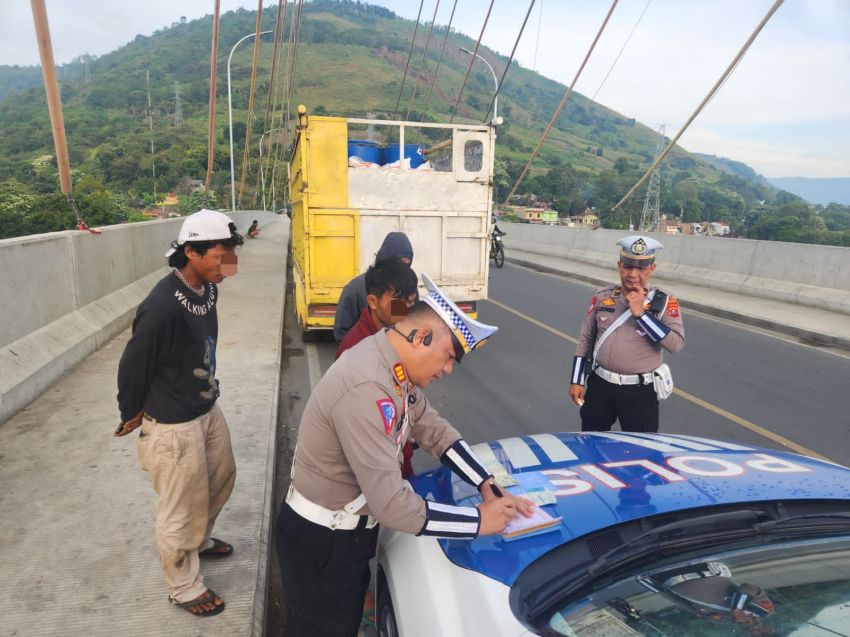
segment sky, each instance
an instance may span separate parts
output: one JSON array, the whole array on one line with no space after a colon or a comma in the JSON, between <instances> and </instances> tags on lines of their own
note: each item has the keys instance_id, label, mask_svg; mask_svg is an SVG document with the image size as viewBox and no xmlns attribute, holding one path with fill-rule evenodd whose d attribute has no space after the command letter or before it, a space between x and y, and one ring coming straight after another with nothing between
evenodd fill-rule
<instances>
[{"instance_id":1,"label":"sky","mask_svg":"<svg viewBox=\"0 0 850 637\"><path fill-rule=\"evenodd\" d=\"M680 143L687 150L718 155L745 162L767 177L850 177L850 0L785 0L750 48L737 69L681 138ZM665 123L668 138L681 128L773 4L773 0L620 0L576 87L577 91L654 129ZM212 12L214 0L144 0L46 0L56 62L62 64L83 53L102 55L132 40L138 33L147 35L184 17L193 19ZM537 0L515 56L519 63L563 84L571 83L611 3L607 0ZM38 55L29 1L0 0L0 64L38 64ZM482 43L508 56L531 0L495 0ZM459 0L452 27L476 39L481 30L490 0ZM418 0L371 0L415 21L420 5ZM454 0L440 0L436 24L447 24ZM221 13L241 7L256 9L258 2L221 0ZM428 27L438 0L424 0L421 22ZM613 69L612 64L634 28L634 32ZM265 0L266 8L278 2Z\"/></svg>"}]
</instances>

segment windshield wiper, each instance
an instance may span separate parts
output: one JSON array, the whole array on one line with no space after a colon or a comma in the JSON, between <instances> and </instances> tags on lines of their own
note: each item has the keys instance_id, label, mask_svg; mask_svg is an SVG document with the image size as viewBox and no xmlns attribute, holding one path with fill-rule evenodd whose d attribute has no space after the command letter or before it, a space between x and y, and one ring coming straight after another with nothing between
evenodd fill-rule
<instances>
[{"instance_id":1,"label":"windshield wiper","mask_svg":"<svg viewBox=\"0 0 850 637\"><path fill-rule=\"evenodd\" d=\"M736 511L719 513L668 523L636 536L601 556L588 569L588 575L594 577L604 571L608 570L616 555L642 545L655 543L660 548L659 541L663 541L663 545L676 544L681 540L704 542L719 537L721 530L732 531L753 531L761 519L767 517L767 512L754 510ZM705 526L707 533L687 533Z\"/></svg>"},{"instance_id":2,"label":"windshield wiper","mask_svg":"<svg viewBox=\"0 0 850 637\"><path fill-rule=\"evenodd\" d=\"M745 510L717 513L671 522L637 535L602 555L586 568L577 567L569 569L559 576L552 578L529 592L525 599L527 614L533 622L543 613L548 613L550 608L603 575L619 568L630 562L669 548L683 548L695 544L706 546L754 535L758 524L770 515L765 510Z\"/></svg>"},{"instance_id":3,"label":"windshield wiper","mask_svg":"<svg viewBox=\"0 0 850 637\"><path fill-rule=\"evenodd\" d=\"M845 531L850 530L850 512L844 513L836 513L804 514L789 516L757 523L753 528L759 532L771 532L775 530L782 530L780 527L795 531Z\"/></svg>"}]
</instances>

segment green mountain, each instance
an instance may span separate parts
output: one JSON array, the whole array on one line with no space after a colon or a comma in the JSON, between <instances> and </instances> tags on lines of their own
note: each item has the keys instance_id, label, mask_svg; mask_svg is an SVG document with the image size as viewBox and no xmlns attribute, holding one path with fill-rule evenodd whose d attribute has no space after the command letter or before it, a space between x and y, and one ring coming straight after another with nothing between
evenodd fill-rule
<instances>
[{"instance_id":1,"label":"green mountain","mask_svg":"<svg viewBox=\"0 0 850 637\"><path fill-rule=\"evenodd\" d=\"M170 25L98 58L82 57L59 69L66 128L77 201L90 223L116 222L131 216L133 210L153 201L154 181L151 168L151 137L147 113L146 71L150 77L157 192L189 193L188 180L206 177L209 62L212 17L202 19ZM475 40L454 31L450 31L431 96L429 90L446 28L435 28L424 66L419 68L428 29L420 27L403 90L399 95L415 23L400 18L386 9L348 0L315 0L304 5L290 108L302 102L313 113L390 118L395 115L418 121L448 121L470 60L459 48L474 48ZM540 195L564 216L594 205L608 227L625 227L639 217L644 194L640 191L622 211L608 212L651 164L658 134L631 118L574 93L519 192ZM38 67L0 67L0 237L62 227L56 219L67 225L69 214L58 189L50 125ZM755 227L750 217L757 208L796 198L676 148L662 166L661 210L689 222L706 218ZM503 199L526 162L565 91L564 86L513 63L499 99L499 114L506 121L498 130L496 195ZM236 41L255 30L256 12L241 10L222 15L219 38L216 135L212 185L219 202L230 200L227 110L227 57ZM257 142L263 131L273 45L264 38L256 85L251 161L245 186L244 208L257 205ZM232 64L236 179L240 178L251 69L251 39L235 52ZM493 92L492 75L475 63L454 121L482 121ZM492 63L499 77L508 59L484 46L479 52ZM179 84L183 122L175 121L175 82ZM263 30L274 30L275 8L264 11ZM417 141L428 144L438 141L423 133ZM184 203L187 210L197 203L197 197Z\"/></svg>"}]
</instances>

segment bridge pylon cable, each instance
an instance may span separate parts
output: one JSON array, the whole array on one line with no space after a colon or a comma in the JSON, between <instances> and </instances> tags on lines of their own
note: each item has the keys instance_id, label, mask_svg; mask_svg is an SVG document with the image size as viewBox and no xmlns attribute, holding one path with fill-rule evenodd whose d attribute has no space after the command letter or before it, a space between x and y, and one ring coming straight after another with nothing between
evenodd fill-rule
<instances>
[{"instance_id":1,"label":"bridge pylon cable","mask_svg":"<svg viewBox=\"0 0 850 637\"><path fill-rule=\"evenodd\" d=\"M219 34L220 14L220 0L215 0L213 19L213 28L210 63L210 89L209 104L208 127L208 141L207 172L205 182L205 193L208 198L214 159L215 119L217 66L218 58L217 58Z\"/></svg>"},{"instance_id":2,"label":"bridge pylon cable","mask_svg":"<svg viewBox=\"0 0 850 637\"><path fill-rule=\"evenodd\" d=\"M486 122L488 116L497 98L500 93L506 76L508 71L511 66L515 53L522 36L530 15L535 4L535 0L531 0L529 7L516 39L508 61L499 80L496 90L483 116L482 121Z\"/></svg>"},{"instance_id":3,"label":"bridge pylon cable","mask_svg":"<svg viewBox=\"0 0 850 637\"><path fill-rule=\"evenodd\" d=\"M430 101L435 85L437 74L440 68L444 53L445 48L450 31L458 0L454 0L452 11L449 20L441 47L436 67L432 77L422 114L420 121L424 121Z\"/></svg>"},{"instance_id":4,"label":"bridge pylon cable","mask_svg":"<svg viewBox=\"0 0 850 637\"><path fill-rule=\"evenodd\" d=\"M421 0L414 31L403 75L402 81L400 87L396 105L394 110L392 119L395 120L398 112L404 85L410 61L415 43L416 36L418 31L419 22L424 4L424 0Z\"/></svg>"},{"instance_id":5,"label":"bridge pylon cable","mask_svg":"<svg viewBox=\"0 0 850 637\"><path fill-rule=\"evenodd\" d=\"M632 197L635 192L647 179L675 145L693 121L713 98L746 53L756 38L773 15L779 8L785 0L776 0L767 13L746 41L730 64L705 97L661 154L647 171L619 202L612 207L612 211L618 209Z\"/></svg>"},{"instance_id":6,"label":"bridge pylon cable","mask_svg":"<svg viewBox=\"0 0 850 637\"><path fill-rule=\"evenodd\" d=\"M275 25L273 39L273 50L271 67L269 77L269 84L266 99L266 104L264 113L263 128L264 133L270 129L269 122L274 119L274 111L276 107L277 71L279 40L281 21L281 8L283 4L283 0L278 0L277 10L275 16ZM260 149L259 178L261 182L265 173L268 169L268 162L263 155L261 144ZM272 138L269 141L270 150L274 147ZM263 199L263 208L265 211L265 196ZM255 191L254 204L256 204L257 199ZM266 153L267 157L271 153Z\"/></svg>"},{"instance_id":7,"label":"bridge pylon cable","mask_svg":"<svg viewBox=\"0 0 850 637\"><path fill-rule=\"evenodd\" d=\"M270 128L274 128L278 115L278 102L280 102L281 114L284 107L284 98L285 84L284 80L285 72L284 56L286 48L283 41L286 36L288 3L284 0L279 0L283 8L278 38L280 42L278 46L277 61L277 67L275 79L275 87L272 110L270 120ZM271 175L272 183L274 179L278 144L283 143L278 124L279 135L271 135L270 146L266 161L264 174ZM274 197L272 197L272 206L274 209Z\"/></svg>"},{"instance_id":8,"label":"bridge pylon cable","mask_svg":"<svg viewBox=\"0 0 850 637\"><path fill-rule=\"evenodd\" d=\"M436 16L440 4L440 0L436 0L434 12L422 56L422 60L420 62L412 92L408 102L406 114L404 119L408 120L417 89L421 79L422 73L425 67L427 53L430 43L435 23Z\"/></svg>"},{"instance_id":9,"label":"bridge pylon cable","mask_svg":"<svg viewBox=\"0 0 850 637\"><path fill-rule=\"evenodd\" d=\"M641 22L652 1L653 0L648 0L638 19L624 42L608 71L605 75L590 100L594 100L603 87L619 60L623 52L630 41L634 33Z\"/></svg>"},{"instance_id":10,"label":"bridge pylon cable","mask_svg":"<svg viewBox=\"0 0 850 637\"><path fill-rule=\"evenodd\" d=\"M537 146L533 152L528 162L519 176L503 204L508 204L510 200L525 177L552 128L560 115L569 98L573 91L573 89L580 76L618 3L618 0L613 0L608 12L595 37L586 55L573 80L570 84L564 96L555 111Z\"/></svg>"},{"instance_id":11,"label":"bridge pylon cable","mask_svg":"<svg viewBox=\"0 0 850 637\"><path fill-rule=\"evenodd\" d=\"M483 25L474 49L470 58L470 62L463 82L454 104L449 122L452 123L455 115L470 74L476 59L484 33L490 17L494 2L494 0L491 0Z\"/></svg>"},{"instance_id":12,"label":"bridge pylon cable","mask_svg":"<svg viewBox=\"0 0 850 637\"><path fill-rule=\"evenodd\" d=\"M254 102L254 96L256 83L257 65L260 45L263 13L263 0L258 0L258 6L252 60L252 69L249 93L249 103L247 115L245 143L243 151L242 172L240 181L238 201L241 206L243 195L246 177L249 172L250 155L249 155L252 126Z\"/></svg>"}]
</instances>

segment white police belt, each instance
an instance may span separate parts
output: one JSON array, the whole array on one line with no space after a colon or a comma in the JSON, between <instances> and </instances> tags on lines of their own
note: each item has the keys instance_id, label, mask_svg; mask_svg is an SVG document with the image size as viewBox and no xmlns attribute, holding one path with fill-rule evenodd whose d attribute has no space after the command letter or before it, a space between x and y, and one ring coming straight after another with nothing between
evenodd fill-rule
<instances>
[{"instance_id":1,"label":"white police belt","mask_svg":"<svg viewBox=\"0 0 850 637\"><path fill-rule=\"evenodd\" d=\"M372 516L358 515L354 512L361 509L367 502L363 494L338 511L334 511L312 502L297 491L291 484L286 499L290 507L302 517L314 523L332 530L352 530L357 528L362 518L367 518L365 528L370 529L377 525L377 520Z\"/></svg>"},{"instance_id":2,"label":"white police belt","mask_svg":"<svg viewBox=\"0 0 850 637\"><path fill-rule=\"evenodd\" d=\"M613 384L620 385L644 385L653 383L653 376L652 372L640 374L621 374L610 371L598 365L594 365L594 372L603 379Z\"/></svg>"}]
</instances>

